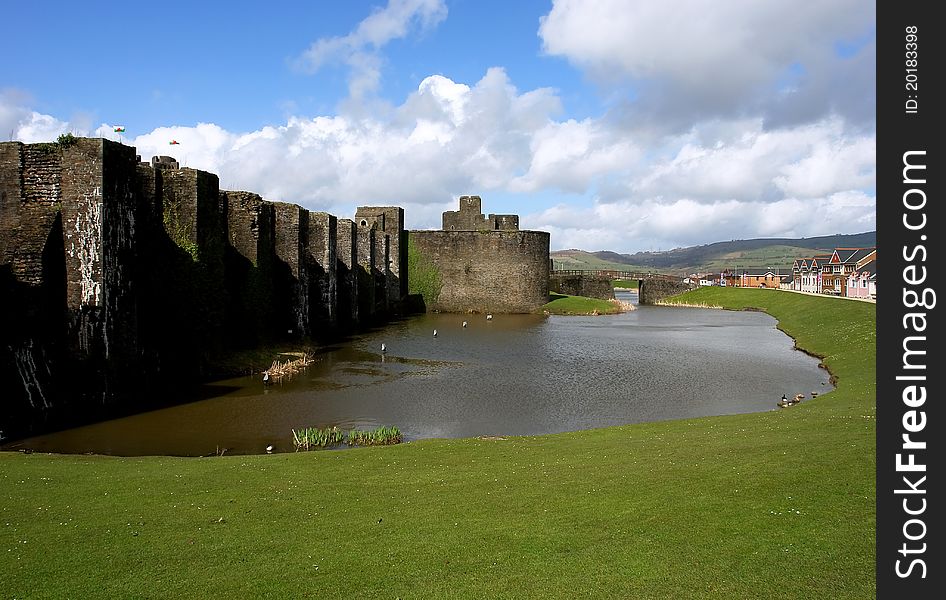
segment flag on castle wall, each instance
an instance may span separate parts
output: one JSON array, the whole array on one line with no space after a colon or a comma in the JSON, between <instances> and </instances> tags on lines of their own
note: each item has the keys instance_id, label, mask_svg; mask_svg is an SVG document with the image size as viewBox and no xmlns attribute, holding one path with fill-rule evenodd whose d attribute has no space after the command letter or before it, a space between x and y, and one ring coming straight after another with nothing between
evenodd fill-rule
<instances>
[{"instance_id":1,"label":"flag on castle wall","mask_svg":"<svg viewBox=\"0 0 946 600\"><path fill-rule=\"evenodd\" d=\"M114 132L125 132L125 127L121 126L118 126L114 127Z\"/></svg>"}]
</instances>

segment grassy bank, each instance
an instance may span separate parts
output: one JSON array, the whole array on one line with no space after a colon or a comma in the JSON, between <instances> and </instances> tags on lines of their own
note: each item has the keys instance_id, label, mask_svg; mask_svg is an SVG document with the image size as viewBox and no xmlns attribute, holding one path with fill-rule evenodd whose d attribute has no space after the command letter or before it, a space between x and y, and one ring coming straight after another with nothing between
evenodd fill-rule
<instances>
[{"instance_id":1,"label":"grassy bank","mask_svg":"<svg viewBox=\"0 0 946 600\"><path fill-rule=\"evenodd\" d=\"M266 455L184 459L0 454L0 588L9 597L48 598L224 598L608 597L633 598L869 598L874 596L874 305L760 290L700 289L685 295L692 302L767 309L806 350L821 356L838 379L837 390L791 408L762 413L636 425L537 437L420 441L388 447ZM708 393L726 393L713 384Z\"/></svg>"},{"instance_id":2,"label":"grassy bank","mask_svg":"<svg viewBox=\"0 0 946 600\"><path fill-rule=\"evenodd\" d=\"M612 284L614 288L625 289L638 289L639 283L637 280L613 280Z\"/></svg>"},{"instance_id":3,"label":"grassy bank","mask_svg":"<svg viewBox=\"0 0 946 600\"><path fill-rule=\"evenodd\" d=\"M594 298L551 293L549 302L536 311L544 314L567 315L618 314L622 309L618 304L605 300Z\"/></svg>"}]
</instances>

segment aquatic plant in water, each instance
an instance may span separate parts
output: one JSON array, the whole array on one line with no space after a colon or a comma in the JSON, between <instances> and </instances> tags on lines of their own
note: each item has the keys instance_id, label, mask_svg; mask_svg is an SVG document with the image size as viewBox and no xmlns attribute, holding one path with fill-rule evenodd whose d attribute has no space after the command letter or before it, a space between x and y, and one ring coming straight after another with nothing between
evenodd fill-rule
<instances>
[{"instance_id":1,"label":"aquatic plant in water","mask_svg":"<svg viewBox=\"0 0 946 600\"><path fill-rule=\"evenodd\" d=\"M304 428L297 430L292 428L293 443L297 450L308 450L313 447L322 448L336 445L345 442L350 446L388 445L400 443L403 439L399 428L382 426L370 431L356 430L351 430L346 434L336 426L321 429L314 427Z\"/></svg>"},{"instance_id":2,"label":"aquatic plant in water","mask_svg":"<svg viewBox=\"0 0 946 600\"><path fill-rule=\"evenodd\" d=\"M365 446L370 445L387 445L400 443L402 440L402 435L397 427L385 427L383 426L371 431L365 431L353 430L349 432L348 439L348 444L352 446L357 445Z\"/></svg>"}]
</instances>

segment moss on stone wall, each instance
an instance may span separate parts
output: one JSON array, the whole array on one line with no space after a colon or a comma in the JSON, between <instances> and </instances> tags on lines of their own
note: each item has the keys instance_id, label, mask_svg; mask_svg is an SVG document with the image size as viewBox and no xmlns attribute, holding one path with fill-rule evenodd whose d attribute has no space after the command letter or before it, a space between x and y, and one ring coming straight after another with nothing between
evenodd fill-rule
<instances>
[{"instance_id":1,"label":"moss on stone wall","mask_svg":"<svg viewBox=\"0 0 946 600\"><path fill-rule=\"evenodd\" d=\"M166 206L163 218L165 229L168 235L173 242L191 256L192 260L196 263L200 258L198 245L191 240L180 217L176 214L176 207L170 209Z\"/></svg>"},{"instance_id":2,"label":"moss on stone wall","mask_svg":"<svg viewBox=\"0 0 946 600\"><path fill-rule=\"evenodd\" d=\"M548 302L549 276L549 233L534 231L491 231L485 234L474 231L443 231L425 230L409 232L410 243L439 273L439 294L434 302L425 298L427 309L432 311L464 313L470 312L528 313ZM409 280L409 285L417 286L413 280Z\"/></svg>"},{"instance_id":3,"label":"moss on stone wall","mask_svg":"<svg viewBox=\"0 0 946 600\"><path fill-rule=\"evenodd\" d=\"M407 252L408 293L422 295L426 306L431 306L438 300L443 286L442 274L430 260L426 258L417 246L411 240L408 235Z\"/></svg>"}]
</instances>

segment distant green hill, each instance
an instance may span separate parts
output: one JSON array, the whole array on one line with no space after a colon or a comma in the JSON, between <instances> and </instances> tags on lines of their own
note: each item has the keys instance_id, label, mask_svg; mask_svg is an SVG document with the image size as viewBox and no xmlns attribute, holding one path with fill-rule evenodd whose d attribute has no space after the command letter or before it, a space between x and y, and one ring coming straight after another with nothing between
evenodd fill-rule
<instances>
[{"instance_id":1,"label":"distant green hill","mask_svg":"<svg viewBox=\"0 0 946 600\"><path fill-rule=\"evenodd\" d=\"M581 250L571 250L551 251L551 256L555 269L596 270L602 269L625 270L653 270L653 268L640 265L631 265L627 263L610 261L599 257L598 254L614 254L612 253L594 253Z\"/></svg>"},{"instance_id":2,"label":"distant green hill","mask_svg":"<svg viewBox=\"0 0 946 600\"><path fill-rule=\"evenodd\" d=\"M714 272L727 268L778 267L790 266L795 258L828 252L837 247L872 247L876 245L876 231L857 234L824 236L807 238L764 238L721 242L660 252L641 252L633 254L621 254L609 251L589 252L572 249L551 252L551 256L556 269L605 269L638 270L684 274L697 271Z\"/></svg>"}]
</instances>

